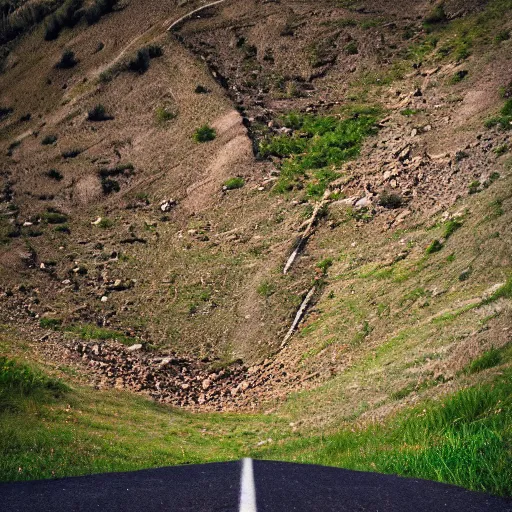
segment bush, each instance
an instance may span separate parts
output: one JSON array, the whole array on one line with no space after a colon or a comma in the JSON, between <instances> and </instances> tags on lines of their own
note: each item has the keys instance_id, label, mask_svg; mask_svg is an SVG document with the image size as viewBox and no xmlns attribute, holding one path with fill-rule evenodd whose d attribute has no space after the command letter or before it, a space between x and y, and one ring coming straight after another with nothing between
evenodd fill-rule
<instances>
[{"instance_id":1,"label":"bush","mask_svg":"<svg viewBox=\"0 0 512 512\"><path fill-rule=\"evenodd\" d=\"M451 220L447 222L445 226L444 237L446 239L450 238L453 234L456 231L462 226L462 222L458 220Z\"/></svg>"},{"instance_id":2,"label":"bush","mask_svg":"<svg viewBox=\"0 0 512 512\"><path fill-rule=\"evenodd\" d=\"M214 129L208 125L203 125L202 127L198 128L194 134L194 141L201 143L211 141L216 138L216 133Z\"/></svg>"},{"instance_id":3,"label":"bush","mask_svg":"<svg viewBox=\"0 0 512 512\"><path fill-rule=\"evenodd\" d=\"M134 165L131 163L125 163L123 164L119 164L112 168L104 168L100 169L98 173L101 178L105 178L113 176L117 176L121 174L125 174L132 175L134 170Z\"/></svg>"},{"instance_id":4,"label":"bush","mask_svg":"<svg viewBox=\"0 0 512 512\"><path fill-rule=\"evenodd\" d=\"M118 181L110 179L111 178L102 178L101 183L102 189L105 194L110 194L114 192L119 192L120 188Z\"/></svg>"},{"instance_id":5,"label":"bush","mask_svg":"<svg viewBox=\"0 0 512 512\"><path fill-rule=\"evenodd\" d=\"M403 203L403 200L401 196L395 193L383 192L380 196L379 200L379 204L385 208L390 209L396 209L401 207Z\"/></svg>"},{"instance_id":6,"label":"bush","mask_svg":"<svg viewBox=\"0 0 512 512\"><path fill-rule=\"evenodd\" d=\"M229 179L224 183L223 188L226 190L232 190L242 188L245 184L245 180L241 177L235 177Z\"/></svg>"},{"instance_id":7,"label":"bush","mask_svg":"<svg viewBox=\"0 0 512 512\"><path fill-rule=\"evenodd\" d=\"M207 88L201 85L197 85L194 91L197 94L206 94L210 92Z\"/></svg>"},{"instance_id":8,"label":"bush","mask_svg":"<svg viewBox=\"0 0 512 512\"><path fill-rule=\"evenodd\" d=\"M89 121L98 122L105 121L113 119L113 117L108 115L105 108L102 104L98 104L90 110L89 110L87 118Z\"/></svg>"},{"instance_id":9,"label":"bush","mask_svg":"<svg viewBox=\"0 0 512 512\"><path fill-rule=\"evenodd\" d=\"M114 225L113 221L108 218L102 218L98 224L98 227L102 229L107 229L113 226Z\"/></svg>"},{"instance_id":10,"label":"bush","mask_svg":"<svg viewBox=\"0 0 512 512\"><path fill-rule=\"evenodd\" d=\"M63 28L67 27L71 28L75 26L83 15L81 8L84 0L66 0L62 6L51 16L47 20L45 28L45 40L49 41L57 39Z\"/></svg>"},{"instance_id":11,"label":"bush","mask_svg":"<svg viewBox=\"0 0 512 512\"><path fill-rule=\"evenodd\" d=\"M355 55L359 53L357 44L355 41L351 41L345 46L344 50L347 55Z\"/></svg>"},{"instance_id":12,"label":"bush","mask_svg":"<svg viewBox=\"0 0 512 512\"><path fill-rule=\"evenodd\" d=\"M462 81L466 78L469 73L468 70L459 70L454 74L450 80L450 81L452 84L456 84Z\"/></svg>"},{"instance_id":13,"label":"bush","mask_svg":"<svg viewBox=\"0 0 512 512\"><path fill-rule=\"evenodd\" d=\"M74 52L68 49L63 52L61 59L56 65L57 68L62 69L68 69L74 67L78 62L75 57L75 56Z\"/></svg>"},{"instance_id":14,"label":"bush","mask_svg":"<svg viewBox=\"0 0 512 512\"><path fill-rule=\"evenodd\" d=\"M447 16L444 7L444 3L440 3L425 17L424 21L426 25L433 25L443 23L447 21Z\"/></svg>"},{"instance_id":15,"label":"bush","mask_svg":"<svg viewBox=\"0 0 512 512\"><path fill-rule=\"evenodd\" d=\"M42 319L41 317L39 324L41 328L46 328L56 330L61 326L62 322L60 319L43 317Z\"/></svg>"},{"instance_id":16,"label":"bush","mask_svg":"<svg viewBox=\"0 0 512 512\"><path fill-rule=\"evenodd\" d=\"M114 8L117 3L117 0L96 0L85 12L85 17L88 24L91 25L96 23L100 20L102 16L111 12Z\"/></svg>"},{"instance_id":17,"label":"bush","mask_svg":"<svg viewBox=\"0 0 512 512\"><path fill-rule=\"evenodd\" d=\"M55 227L55 232L67 234L69 234L72 232L67 224L63 224Z\"/></svg>"},{"instance_id":18,"label":"bush","mask_svg":"<svg viewBox=\"0 0 512 512\"><path fill-rule=\"evenodd\" d=\"M433 253L441 251L443 247L443 245L440 241L436 239L428 246L426 250L426 254L433 254Z\"/></svg>"},{"instance_id":19,"label":"bush","mask_svg":"<svg viewBox=\"0 0 512 512\"><path fill-rule=\"evenodd\" d=\"M0 105L0 121L7 117L13 112L13 108L9 107L1 107Z\"/></svg>"},{"instance_id":20,"label":"bush","mask_svg":"<svg viewBox=\"0 0 512 512\"><path fill-rule=\"evenodd\" d=\"M176 118L177 116L176 112L171 111L164 107L159 107L156 111L156 116L157 122L161 123L165 123Z\"/></svg>"},{"instance_id":21,"label":"bush","mask_svg":"<svg viewBox=\"0 0 512 512\"><path fill-rule=\"evenodd\" d=\"M144 74L149 68L150 62L150 57L149 52L146 48L142 48L137 51L134 57L129 60L127 64L128 69L133 72L136 72L140 74Z\"/></svg>"},{"instance_id":22,"label":"bush","mask_svg":"<svg viewBox=\"0 0 512 512\"><path fill-rule=\"evenodd\" d=\"M320 270L324 276L327 274L328 270L333 264L333 259L331 258L324 258L326 259L322 260L316 264L316 268Z\"/></svg>"},{"instance_id":23,"label":"bush","mask_svg":"<svg viewBox=\"0 0 512 512\"><path fill-rule=\"evenodd\" d=\"M57 136L55 135L48 135L44 137L41 142L42 145L49 145L54 144L57 140Z\"/></svg>"},{"instance_id":24,"label":"bush","mask_svg":"<svg viewBox=\"0 0 512 512\"><path fill-rule=\"evenodd\" d=\"M47 222L49 224L62 224L66 223L68 219L67 215L63 214L59 212L51 211L53 212L45 212L42 216L43 220Z\"/></svg>"},{"instance_id":25,"label":"bush","mask_svg":"<svg viewBox=\"0 0 512 512\"><path fill-rule=\"evenodd\" d=\"M46 176L57 181L61 181L63 178L63 177L62 173L55 169L50 169L50 170L46 172Z\"/></svg>"},{"instance_id":26,"label":"bush","mask_svg":"<svg viewBox=\"0 0 512 512\"><path fill-rule=\"evenodd\" d=\"M485 127L489 128L497 126L503 130L508 130L512 129L512 97L505 102L505 104L499 113L502 115L490 119L485 122Z\"/></svg>"},{"instance_id":27,"label":"bush","mask_svg":"<svg viewBox=\"0 0 512 512\"><path fill-rule=\"evenodd\" d=\"M74 158L81 154L82 150L77 148L72 148L74 149L67 150L62 152L62 156L66 159L70 158Z\"/></svg>"}]
</instances>

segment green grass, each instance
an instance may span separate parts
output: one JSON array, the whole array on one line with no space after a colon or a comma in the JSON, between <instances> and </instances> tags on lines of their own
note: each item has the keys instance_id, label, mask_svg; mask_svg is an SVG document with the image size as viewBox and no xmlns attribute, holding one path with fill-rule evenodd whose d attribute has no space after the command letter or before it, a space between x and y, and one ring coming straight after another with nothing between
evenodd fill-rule
<instances>
[{"instance_id":1,"label":"green grass","mask_svg":"<svg viewBox=\"0 0 512 512\"><path fill-rule=\"evenodd\" d=\"M82 325L72 325L63 327L64 331L72 333L84 339L99 340L114 340L124 344L129 345L137 343L137 339L126 335L118 331L98 327L91 324L86 324Z\"/></svg>"},{"instance_id":2,"label":"green grass","mask_svg":"<svg viewBox=\"0 0 512 512\"><path fill-rule=\"evenodd\" d=\"M358 156L364 138L375 133L376 111L369 113L357 113L350 117L344 119L333 116L320 116L291 113L281 118L281 124L295 131L290 135L278 135L261 142L259 148L260 154L265 157L274 156L281 158L281 175L275 186L274 190L279 193L306 187L307 195L313 198L321 198L329 183L341 175L336 169L343 163Z\"/></svg>"},{"instance_id":3,"label":"green grass","mask_svg":"<svg viewBox=\"0 0 512 512\"><path fill-rule=\"evenodd\" d=\"M87 388L72 389L30 367L2 358L0 362L0 394L3 412L0 416L0 480L22 480L68 476L107 471L122 471L161 466L237 459L245 456L338 466L351 469L391 473L452 483L476 490L505 495L512 494L512 370L505 366L494 382L465 389L440 401L425 402L382 421L361 427L345 424L330 432L290 432L286 420L275 414L193 414L161 405L128 393L98 391ZM412 389L406 388L395 393L395 400L407 396ZM273 442L259 447L258 442L272 437Z\"/></svg>"},{"instance_id":4,"label":"green grass","mask_svg":"<svg viewBox=\"0 0 512 512\"><path fill-rule=\"evenodd\" d=\"M444 246L440 241L436 239L428 246L426 250L426 254L428 255L441 251Z\"/></svg>"},{"instance_id":5,"label":"green grass","mask_svg":"<svg viewBox=\"0 0 512 512\"><path fill-rule=\"evenodd\" d=\"M226 190L233 190L241 188L245 185L245 180L241 177L235 177L227 180L223 185Z\"/></svg>"},{"instance_id":6,"label":"green grass","mask_svg":"<svg viewBox=\"0 0 512 512\"><path fill-rule=\"evenodd\" d=\"M495 127L496 126L503 130L508 130L512 129L512 98L506 101L505 104L500 111L500 115L489 119L484 123L487 128Z\"/></svg>"},{"instance_id":7,"label":"green grass","mask_svg":"<svg viewBox=\"0 0 512 512\"><path fill-rule=\"evenodd\" d=\"M493 383L465 389L439 402L427 402L381 422L377 422L366 427L353 429L347 426L336 433L328 435L306 436L266 450L265 457L290 460L298 462L330 465L359 470L367 470L435 480L462 486L475 490L504 495L512 495L512 371L508 369Z\"/></svg>"},{"instance_id":8,"label":"green grass","mask_svg":"<svg viewBox=\"0 0 512 512\"><path fill-rule=\"evenodd\" d=\"M198 128L195 132L193 137L196 142L202 143L214 140L216 137L216 132L213 128L208 125L203 125L202 127Z\"/></svg>"},{"instance_id":9,"label":"green grass","mask_svg":"<svg viewBox=\"0 0 512 512\"><path fill-rule=\"evenodd\" d=\"M473 361L466 367L465 372L469 374L477 373L489 368L495 367L501 363L502 357L501 352L497 349L493 348L484 353L479 357Z\"/></svg>"}]
</instances>

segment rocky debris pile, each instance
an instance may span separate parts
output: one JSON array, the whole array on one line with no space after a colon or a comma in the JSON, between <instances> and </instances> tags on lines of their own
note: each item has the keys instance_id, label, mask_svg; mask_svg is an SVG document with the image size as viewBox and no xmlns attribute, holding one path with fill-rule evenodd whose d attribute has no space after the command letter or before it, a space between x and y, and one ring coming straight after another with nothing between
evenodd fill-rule
<instances>
[{"instance_id":1,"label":"rocky debris pile","mask_svg":"<svg viewBox=\"0 0 512 512\"><path fill-rule=\"evenodd\" d=\"M250 408L269 398L260 392L260 387L266 383L278 384L289 377L288 373L269 359L259 365L249 368L240 361L236 361L228 366L215 370L205 362L179 357L174 354L165 355L145 352L141 344L128 347L116 343L73 341L67 345L68 355L73 359L80 359L87 367L88 373L95 385L101 388L113 387L143 393L160 402L195 409L227 410L242 407ZM273 386L267 386L271 392Z\"/></svg>"}]
</instances>

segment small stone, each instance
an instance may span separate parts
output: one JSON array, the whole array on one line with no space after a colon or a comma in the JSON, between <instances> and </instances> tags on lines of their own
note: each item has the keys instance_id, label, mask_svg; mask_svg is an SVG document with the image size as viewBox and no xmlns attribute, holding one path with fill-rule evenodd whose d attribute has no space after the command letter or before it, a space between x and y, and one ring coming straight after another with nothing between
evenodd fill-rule
<instances>
[{"instance_id":1,"label":"small stone","mask_svg":"<svg viewBox=\"0 0 512 512\"><path fill-rule=\"evenodd\" d=\"M108 301L108 297L106 296L102 296L101 298L101 302L106 302Z\"/></svg>"},{"instance_id":2,"label":"small stone","mask_svg":"<svg viewBox=\"0 0 512 512\"><path fill-rule=\"evenodd\" d=\"M102 219L101 217L98 217L96 220L91 222L92 225L99 225L101 223Z\"/></svg>"},{"instance_id":3,"label":"small stone","mask_svg":"<svg viewBox=\"0 0 512 512\"><path fill-rule=\"evenodd\" d=\"M418 131L415 127L411 132L411 137L415 137L417 135Z\"/></svg>"},{"instance_id":4,"label":"small stone","mask_svg":"<svg viewBox=\"0 0 512 512\"><path fill-rule=\"evenodd\" d=\"M133 352L138 351L142 349L142 344L135 344L126 348L126 351L131 352Z\"/></svg>"},{"instance_id":5,"label":"small stone","mask_svg":"<svg viewBox=\"0 0 512 512\"><path fill-rule=\"evenodd\" d=\"M202 382L202 387L205 391L206 390L211 386L211 380L209 379L204 379Z\"/></svg>"}]
</instances>

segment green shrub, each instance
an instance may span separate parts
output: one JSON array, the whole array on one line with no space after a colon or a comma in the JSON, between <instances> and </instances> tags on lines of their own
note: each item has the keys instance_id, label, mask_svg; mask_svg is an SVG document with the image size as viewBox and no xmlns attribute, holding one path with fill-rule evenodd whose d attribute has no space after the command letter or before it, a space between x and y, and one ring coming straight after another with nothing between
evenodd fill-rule
<instances>
[{"instance_id":1,"label":"green shrub","mask_svg":"<svg viewBox=\"0 0 512 512\"><path fill-rule=\"evenodd\" d=\"M163 107L158 107L156 111L156 118L157 122L162 123L162 124L174 119L177 117L177 114L167 108Z\"/></svg>"},{"instance_id":2,"label":"green shrub","mask_svg":"<svg viewBox=\"0 0 512 512\"><path fill-rule=\"evenodd\" d=\"M506 143L499 146L494 149L494 152L497 156L501 156L509 151L509 147Z\"/></svg>"},{"instance_id":3,"label":"green shrub","mask_svg":"<svg viewBox=\"0 0 512 512\"><path fill-rule=\"evenodd\" d=\"M96 122L100 122L110 120L114 118L107 114L105 107L101 104L98 104L90 110L89 110L87 118L89 121Z\"/></svg>"},{"instance_id":4,"label":"green shrub","mask_svg":"<svg viewBox=\"0 0 512 512\"><path fill-rule=\"evenodd\" d=\"M499 113L502 115L487 120L484 125L488 128L497 126L503 130L508 130L512 129L512 97L505 102L505 104Z\"/></svg>"},{"instance_id":5,"label":"green shrub","mask_svg":"<svg viewBox=\"0 0 512 512\"><path fill-rule=\"evenodd\" d=\"M82 150L77 148L72 148L74 149L67 150L62 152L62 155L64 159L74 158L81 154Z\"/></svg>"},{"instance_id":6,"label":"green shrub","mask_svg":"<svg viewBox=\"0 0 512 512\"><path fill-rule=\"evenodd\" d=\"M427 25L434 25L446 22L448 18L447 17L444 7L444 3L440 3L425 17L424 22Z\"/></svg>"},{"instance_id":7,"label":"green shrub","mask_svg":"<svg viewBox=\"0 0 512 512\"><path fill-rule=\"evenodd\" d=\"M83 14L81 8L83 4L83 0L66 0L62 6L52 15L47 20L45 28L45 40L49 41L57 39L63 28L67 27L72 28L79 22Z\"/></svg>"},{"instance_id":8,"label":"green shrub","mask_svg":"<svg viewBox=\"0 0 512 512\"><path fill-rule=\"evenodd\" d=\"M465 70L459 70L451 77L450 81L453 85L459 83L465 79L469 73L469 71Z\"/></svg>"},{"instance_id":9,"label":"green shrub","mask_svg":"<svg viewBox=\"0 0 512 512\"><path fill-rule=\"evenodd\" d=\"M194 91L197 94L206 94L210 92L207 88L201 85L197 85Z\"/></svg>"},{"instance_id":10,"label":"green shrub","mask_svg":"<svg viewBox=\"0 0 512 512\"><path fill-rule=\"evenodd\" d=\"M469 194L472 195L478 193L480 190L481 185L480 181L476 180L473 180L469 185Z\"/></svg>"},{"instance_id":11,"label":"green shrub","mask_svg":"<svg viewBox=\"0 0 512 512\"><path fill-rule=\"evenodd\" d=\"M267 281L263 281L258 287L257 289L257 293L263 297L267 298L274 294L275 292L275 286L271 283Z\"/></svg>"},{"instance_id":12,"label":"green shrub","mask_svg":"<svg viewBox=\"0 0 512 512\"><path fill-rule=\"evenodd\" d=\"M102 178L101 183L102 189L104 194L110 194L114 192L119 192L120 188L119 182L115 180L108 178Z\"/></svg>"},{"instance_id":13,"label":"green shrub","mask_svg":"<svg viewBox=\"0 0 512 512\"><path fill-rule=\"evenodd\" d=\"M4 107L0 106L0 121L7 117L13 112L13 108L9 107Z\"/></svg>"},{"instance_id":14,"label":"green shrub","mask_svg":"<svg viewBox=\"0 0 512 512\"><path fill-rule=\"evenodd\" d=\"M359 53L358 50L358 46L356 42L354 41L350 41L344 48L344 50L347 55L355 55Z\"/></svg>"},{"instance_id":15,"label":"green shrub","mask_svg":"<svg viewBox=\"0 0 512 512\"><path fill-rule=\"evenodd\" d=\"M489 368L495 367L501 363L502 359L501 352L497 349L493 348L485 352L479 357L470 363L465 369L465 373L470 374L477 373Z\"/></svg>"},{"instance_id":16,"label":"green shrub","mask_svg":"<svg viewBox=\"0 0 512 512\"><path fill-rule=\"evenodd\" d=\"M43 213L42 217L44 221L45 221L49 224L62 224L66 223L68 219L67 215L54 211L49 211L44 213Z\"/></svg>"},{"instance_id":17,"label":"green shrub","mask_svg":"<svg viewBox=\"0 0 512 512\"><path fill-rule=\"evenodd\" d=\"M226 190L232 190L242 188L245 184L245 180L241 177L235 177L229 179L224 183L223 188Z\"/></svg>"},{"instance_id":18,"label":"green shrub","mask_svg":"<svg viewBox=\"0 0 512 512\"><path fill-rule=\"evenodd\" d=\"M333 264L333 259L329 257L322 260L316 264L316 268L317 268L322 271L323 275L327 275L328 270Z\"/></svg>"},{"instance_id":19,"label":"green shrub","mask_svg":"<svg viewBox=\"0 0 512 512\"><path fill-rule=\"evenodd\" d=\"M455 231L456 231L463 225L461 221L454 219L453 219L446 222L445 227L444 234L444 238L447 239L452 236Z\"/></svg>"},{"instance_id":20,"label":"green shrub","mask_svg":"<svg viewBox=\"0 0 512 512\"><path fill-rule=\"evenodd\" d=\"M41 142L42 145L50 145L54 144L57 140L57 136L55 135L48 135L44 137Z\"/></svg>"},{"instance_id":21,"label":"green shrub","mask_svg":"<svg viewBox=\"0 0 512 512\"><path fill-rule=\"evenodd\" d=\"M41 328L44 328L56 330L59 329L62 324L62 320L54 318L52 318L44 317L40 319L39 324Z\"/></svg>"},{"instance_id":22,"label":"green shrub","mask_svg":"<svg viewBox=\"0 0 512 512\"><path fill-rule=\"evenodd\" d=\"M441 251L443 247L443 245L440 241L436 239L428 246L426 250L426 254L433 254L433 253Z\"/></svg>"},{"instance_id":23,"label":"green shrub","mask_svg":"<svg viewBox=\"0 0 512 512\"><path fill-rule=\"evenodd\" d=\"M106 229L111 228L114 224L112 220L108 218L102 218L98 224L98 227L102 229Z\"/></svg>"},{"instance_id":24,"label":"green shrub","mask_svg":"<svg viewBox=\"0 0 512 512\"><path fill-rule=\"evenodd\" d=\"M131 163L124 163L118 164L112 168L101 168L98 172L99 176L102 178L113 176L117 176L122 174L125 175L125 174L129 175L133 174L134 170L134 165Z\"/></svg>"},{"instance_id":25,"label":"green shrub","mask_svg":"<svg viewBox=\"0 0 512 512\"><path fill-rule=\"evenodd\" d=\"M78 62L75 57L75 55L73 51L68 49L66 49L63 53L59 62L56 64L56 68L63 69L68 69L74 67Z\"/></svg>"},{"instance_id":26,"label":"green shrub","mask_svg":"<svg viewBox=\"0 0 512 512\"><path fill-rule=\"evenodd\" d=\"M134 57L129 60L127 64L128 70L141 74L143 74L149 69L150 61L150 57L149 52L146 48L142 48L137 51Z\"/></svg>"},{"instance_id":27,"label":"green shrub","mask_svg":"<svg viewBox=\"0 0 512 512\"><path fill-rule=\"evenodd\" d=\"M55 169L50 169L50 170L46 172L46 176L47 176L52 179L57 181L61 181L63 178L63 177L62 173Z\"/></svg>"},{"instance_id":28,"label":"green shrub","mask_svg":"<svg viewBox=\"0 0 512 512\"><path fill-rule=\"evenodd\" d=\"M509 30L504 29L504 30L499 31L494 40L498 44L502 42L507 41L511 38L511 35Z\"/></svg>"},{"instance_id":29,"label":"green shrub","mask_svg":"<svg viewBox=\"0 0 512 512\"><path fill-rule=\"evenodd\" d=\"M197 142L202 143L214 140L216 137L216 132L213 128L208 125L203 125L195 131L193 138Z\"/></svg>"},{"instance_id":30,"label":"green shrub","mask_svg":"<svg viewBox=\"0 0 512 512\"><path fill-rule=\"evenodd\" d=\"M54 231L58 233L70 234L72 232L67 224L63 224L55 227Z\"/></svg>"},{"instance_id":31,"label":"green shrub","mask_svg":"<svg viewBox=\"0 0 512 512\"><path fill-rule=\"evenodd\" d=\"M96 23L100 20L102 16L111 12L112 12L117 3L118 0L96 0L93 4L86 9L84 15L88 24L92 25Z\"/></svg>"}]
</instances>

